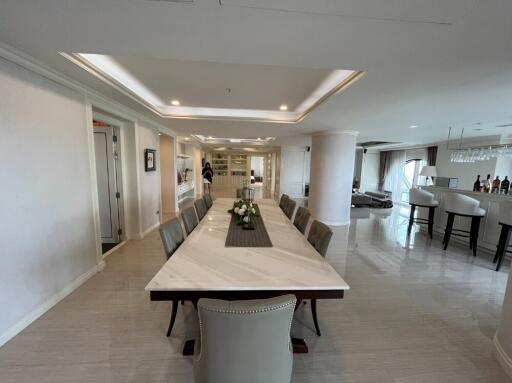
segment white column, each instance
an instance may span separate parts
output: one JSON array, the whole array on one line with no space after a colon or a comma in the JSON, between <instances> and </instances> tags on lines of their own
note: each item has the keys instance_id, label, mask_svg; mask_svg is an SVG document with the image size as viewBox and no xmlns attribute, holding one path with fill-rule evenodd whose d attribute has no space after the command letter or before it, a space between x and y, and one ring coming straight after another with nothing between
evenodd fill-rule
<instances>
[{"instance_id":1,"label":"white column","mask_svg":"<svg viewBox=\"0 0 512 383\"><path fill-rule=\"evenodd\" d=\"M512 273L510 273L506 292L502 308L502 313L499 328L495 336L494 341L496 349L496 354L497 358L504 369L508 374L508 375L512 377Z\"/></svg>"},{"instance_id":2,"label":"white column","mask_svg":"<svg viewBox=\"0 0 512 383\"><path fill-rule=\"evenodd\" d=\"M308 205L313 217L329 225L336 226L347 225L350 221L350 213L352 188L357 132L347 131L343 132L323 132L314 134L312 139L310 190Z\"/></svg>"}]
</instances>

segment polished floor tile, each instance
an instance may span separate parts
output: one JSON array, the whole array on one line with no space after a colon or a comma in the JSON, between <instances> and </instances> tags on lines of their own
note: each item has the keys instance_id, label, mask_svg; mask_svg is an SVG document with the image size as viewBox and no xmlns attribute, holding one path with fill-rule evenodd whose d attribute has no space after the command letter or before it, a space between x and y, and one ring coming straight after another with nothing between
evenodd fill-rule
<instances>
[{"instance_id":1,"label":"polished floor tile","mask_svg":"<svg viewBox=\"0 0 512 383\"><path fill-rule=\"evenodd\" d=\"M408 383L510 382L494 358L492 340L497 326L509 268L508 261L499 273L493 271L492 255L483 253L474 259L466 246L453 244L445 253L439 239L430 240L422 233L414 233L408 240L406 233L408 209L398 207L391 210L355 209L349 227L336 228L327 259L351 286L344 300L320 301L318 306L322 337L314 335L309 303L297 310L292 335L307 338L310 354L294 356L293 382ZM192 360L181 355L183 340L197 333L196 311L189 303L181 307L172 336L165 338L171 304L150 302L144 287L166 260L158 233L154 231L143 240L130 242L109 256L106 269L91 279L0 349L0 382L192 382Z\"/></svg>"}]
</instances>

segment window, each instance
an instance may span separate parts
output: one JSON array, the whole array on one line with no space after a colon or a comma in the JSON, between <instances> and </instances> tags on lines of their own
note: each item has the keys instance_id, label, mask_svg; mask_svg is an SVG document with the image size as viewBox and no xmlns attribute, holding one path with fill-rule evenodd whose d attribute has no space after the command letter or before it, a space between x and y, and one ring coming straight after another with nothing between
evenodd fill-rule
<instances>
[{"instance_id":1,"label":"window","mask_svg":"<svg viewBox=\"0 0 512 383\"><path fill-rule=\"evenodd\" d=\"M414 159L406 162L404 166L404 175L403 179L402 188L401 201L407 203L409 202L409 190L414 187L418 187L419 174L423 166L427 165L427 161L418 159Z\"/></svg>"}]
</instances>

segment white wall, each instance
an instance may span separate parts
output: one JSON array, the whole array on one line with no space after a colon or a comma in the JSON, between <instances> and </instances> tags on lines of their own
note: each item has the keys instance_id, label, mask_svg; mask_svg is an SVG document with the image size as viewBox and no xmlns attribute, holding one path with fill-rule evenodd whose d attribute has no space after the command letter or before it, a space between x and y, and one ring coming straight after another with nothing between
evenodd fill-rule
<instances>
[{"instance_id":1,"label":"white wall","mask_svg":"<svg viewBox=\"0 0 512 383\"><path fill-rule=\"evenodd\" d=\"M139 174L140 196L140 217L141 233L143 234L160 224L159 223L160 197L161 188L160 185L160 144L158 132L154 127L145 122L139 122L136 127L138 154L139 152ZM155 162L157 165L157 171L145 172L144 155L144 149L152 149L156 150L156 155Z\"/></svg>"},{"instance_id":2,"label":"white wall","mask_svg":"<svg viewBox=\"0 0 512 383\"><path fill-rule=\"evenodd\" d=\"M437 159L436 163L437 175L440 177L450 177L459 178L458 189L465 190L472 190L473 186L478 174L480 174L483 181L488 174L494 175L496 167L496 159L492 159L487 161L479 161L470 164L466 163L454 163L450 161L450 157L451 151L446 149L446 142L437 143L438 147ZM495 143L499 143L499 136L495 139L497 140L485 138L478 140L467 141L465 145L482 145Z\"/></svg>"},{"instance_id":3,"label":"white wall","mask_svg":"<svg viewBox=\"0 0 512 383\"><path fill-rule=\"evenodd\" d=\"M361 180L361 192L372 191L378 191L379 178L380 152L372 152L368 151L367 153L363 155L362 169Z\"/></svg>"},{"instance_id":4,"label":"white wall","mask_svg":"<svg viewBox=\"0 0 512 383\"><path fill-rule=\"evenodd\" d=\"M89 161L88 136L89 129L86 124L86 108L84 96L54 83L0 58L0 87L2 94L0 105L1 136L0 143L0 209L2 218L0 222L0 313L0 345L6 341L62 297L63 292L75 283L96 271L98 264L93 214L91 166Z\"/></svg>"}]
</instances>

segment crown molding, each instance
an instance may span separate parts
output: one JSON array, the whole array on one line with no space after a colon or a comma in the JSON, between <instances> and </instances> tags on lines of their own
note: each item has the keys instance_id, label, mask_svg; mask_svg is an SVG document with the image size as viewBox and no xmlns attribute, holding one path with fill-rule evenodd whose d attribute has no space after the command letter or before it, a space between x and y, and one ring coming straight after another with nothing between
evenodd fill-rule
<instances>
[{"instance_id":1,"label":"crown molding","mask_svg":"<svg viewBox=\"0 0 512 383\"><path fill-rule=\"evenodd\" d=\"M0 57L54 82L85 95L94 107L117 115L133 122L140 121L150 124L158 130L176 137L176 133L168 127L131 109L120 103L109 98L87 86L61 73L41 62L29 55L15 48L4 43L0 42Z\"/></svg>"},{"instance_id":2,"label":"crown molding","mask_svg":"<svg viewBox=\"0 0 512 383\"><path fill-rule=\"evenodd\" d=\"M322 130L324 131L320 131L312 133L312 136L320 136L339 135L348 135L357 137L359 134L359 132L357 131L348 130L340 131L336 131Z\"/></svg>"}]
</instances>

